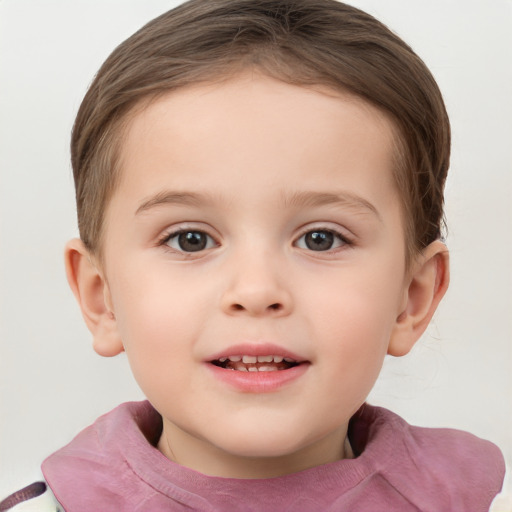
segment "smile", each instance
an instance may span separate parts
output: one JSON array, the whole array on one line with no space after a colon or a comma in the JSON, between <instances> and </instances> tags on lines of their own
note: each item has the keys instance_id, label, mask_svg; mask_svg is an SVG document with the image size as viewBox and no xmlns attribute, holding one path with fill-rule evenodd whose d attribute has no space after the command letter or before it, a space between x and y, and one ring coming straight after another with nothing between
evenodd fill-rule
<instances>
[{"instance_id":1,"label":"smile","mask_svg":"<svg viewBox=\"0 0 512 512\"><path fill-rule=\"evenodd\" d=\"M214 365L225 369L246 372L269 372L287 370L296 366L301 363L291 358L278 355L260 355L256 356L250 355L231 355L233 356L222 357L210 362Z\"/></svg>"}]
</instances>

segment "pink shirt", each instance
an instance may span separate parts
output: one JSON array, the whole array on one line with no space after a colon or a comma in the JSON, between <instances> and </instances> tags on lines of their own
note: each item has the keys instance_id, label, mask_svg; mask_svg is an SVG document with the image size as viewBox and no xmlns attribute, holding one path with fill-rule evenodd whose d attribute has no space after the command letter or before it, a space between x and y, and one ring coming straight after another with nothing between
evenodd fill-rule
<instances>
[{"instance_id":1,"label":"pink shirt","mask_svg":"<svg viewBox=\"0 0 512 512\"><path fill-rule=\"evenodd\" d=\"M281 477L252 480L210 477L179 465L169 460L154 447L161 433L161 418L148 402L125 403L99 419L93 425L85 429L68 445L46 459L42 467L45 478L66 512L85 511L211 511L227 512L231 511L298 512L327 511L373 512L378 511L487 512L494 497L501 489L505 470L503 457L495 445L463 432L447 429L430 429L410 426L398 416L386 409L364 405L351 421L349 436L356 458L339 461Z\"/></svg>"}]
</instances>

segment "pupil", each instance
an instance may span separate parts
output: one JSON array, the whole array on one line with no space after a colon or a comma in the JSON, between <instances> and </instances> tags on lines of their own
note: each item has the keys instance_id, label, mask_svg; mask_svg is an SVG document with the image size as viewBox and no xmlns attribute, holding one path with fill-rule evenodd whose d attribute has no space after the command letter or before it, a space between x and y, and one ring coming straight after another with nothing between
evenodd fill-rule
<instances>
[{"instance_id":1,"label":"pupil","mask_svg":"<svg viewBox=\"0 0 512 512\"><path fill-rule=\"evenodd\" d=\"M180 248L184 251L190 252L194 252L202 250L206 247L207 241L205 234L200 232L184 232L179 235L178 240Z\"/></svg>"},{"instance_id":2,"label":"pupil","mask_svg":"<svg viewBox=\"0 0 512 512\"><path fill-rule=\"evenodd\" d=\"M333 245L334 237L333 233L326 231L314 231L307 234L306 233L305 242L308 249L316 251L321 251L330 249Z\"/></svg>"}]
</instances>

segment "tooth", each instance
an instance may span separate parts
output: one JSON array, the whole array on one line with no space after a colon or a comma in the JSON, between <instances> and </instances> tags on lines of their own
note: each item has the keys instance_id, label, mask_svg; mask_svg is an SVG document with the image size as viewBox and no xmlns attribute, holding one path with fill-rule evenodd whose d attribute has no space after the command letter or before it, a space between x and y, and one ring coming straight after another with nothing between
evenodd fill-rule
<instances>
[{"instance_id":1,"label":"tooth","mask_svg":"<svg viewBox=\"0 0 512 512\"><path fill-rule=\"evenodd\" d=\"M238 371L243 371L247 372L248 371L247 367L240 365L238 365L235 369Z\"/></svg>"},{"instance_id":2,"label":"tooth","mask_svg":"<svg viewBox=\"0 0 512 512\"><path fill-rule=\"evenodd\" d=\"M258 368L258 372L259 371L278 371L277 367L273 366L261 366Z\"/></svg>"},{"instance_id":3,"label":"tooth","mask_svg":"<svg viewBox=\"0 0 512 512\"><path fill-rule=\"evenodd\" d=\"M272 362L273 357L269 355L270 356L258 356L257 359L258 362Z\"/></svg>"},{"instance_id":4,"label":"tooth","mask_svg":"<svg viewBox=\"0 0 512 512\"><path fill-rule=\"evenodd\" d=\"M222 363L227 361L228 358L227 357L223 357L219 359L219 362L223 362Z\"/></svg>"},{"instance_id":5,"label":"tooth","mask_svg":"<svg viewBox=\"0 0 512 512\"><path fill-rule=\"evenodd\" d=\"M243 363L256 363L257 361L257 357L255 356L250 356L244 355L242 358Z\"/></svg>"},{"instance_id":6,"label":"tooth","mask_svg":"<svg viewBox=\"0 0 512 512\"><path fill-rule=\"evenodd\" d=\"M274 355L273 358L273 362L276 363L281 363L283 361L283 357L281 356Z\"/></svg>"},{"instance_id":7,"label":"tooth","mask_svg":"<svg viewBox=\"0 0 512 512\"><path fill-rule=\"evenodd\" d=\"M294 359L286 357L284 357L284 361L286 362L293 363L296 361Z\"/></svg>"},{"instance_id":8,"label":"tooth","mask_svg":"<svg viewBox=\"0 0 512 512\"><path fill-rule=\"evenodd\" d=\"M250 372L257 372L258 370L258 368L256 367L249 367L248 370Z\"/></svg>"},{"instance_id":9,"label":"tooth","mask_svg":"<svg viewBox=\"0 0 512 512\"><path fill-rule=\"evenodd\" d=\"M229 356L229 360L232 362L238 362L242 360L242 356Z\"/></svg>"}]
</instances>

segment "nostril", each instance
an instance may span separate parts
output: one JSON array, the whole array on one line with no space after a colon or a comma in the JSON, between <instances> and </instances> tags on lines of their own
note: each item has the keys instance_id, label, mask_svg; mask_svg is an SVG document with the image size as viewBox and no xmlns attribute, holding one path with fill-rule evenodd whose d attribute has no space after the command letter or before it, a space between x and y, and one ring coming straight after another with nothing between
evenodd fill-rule
<instances>
[{"instance_id":1,"label":"nostril","mask_svg":"<svg viewBox=\"0 0 512 512\"><path fill-rule=\"evenodd\" d=\"M266 308L268 310L277 311L281 310L283 308L282 304L279 303L275 303L270 305ZM243 311L246 309L243 305L236 303L231 305L231 309L235 311Z\"/></svg>"}]
</instances>

